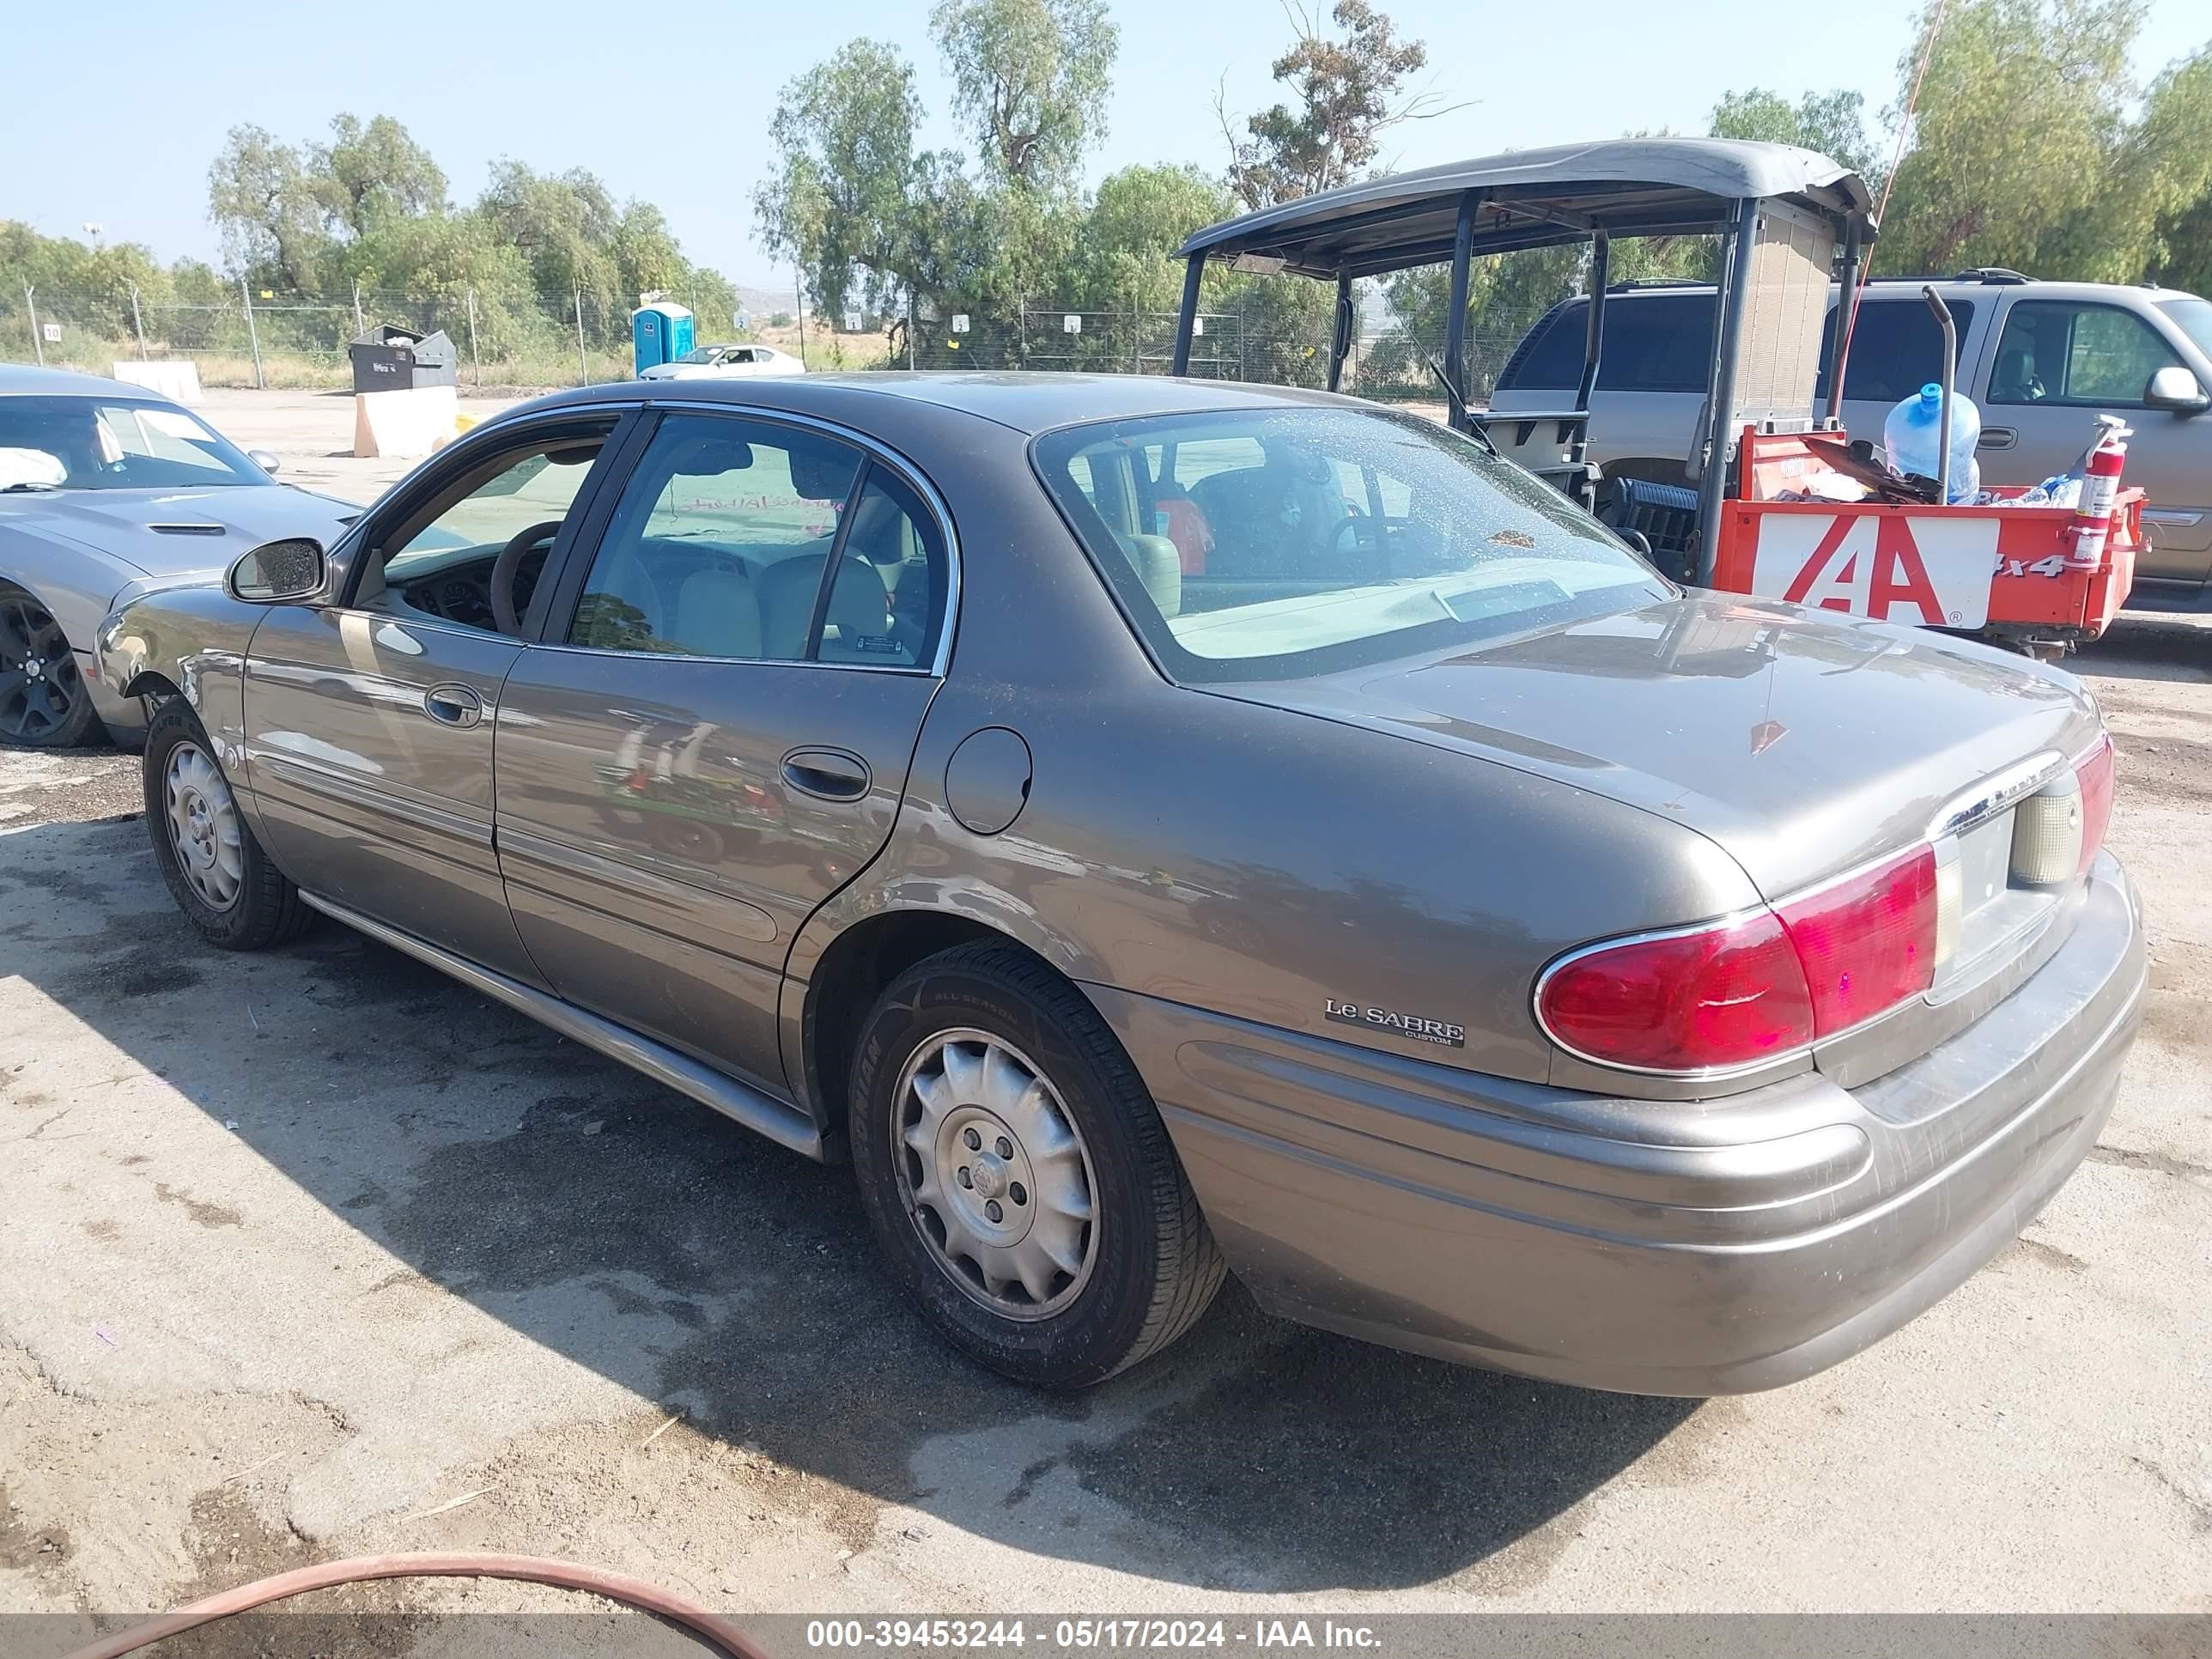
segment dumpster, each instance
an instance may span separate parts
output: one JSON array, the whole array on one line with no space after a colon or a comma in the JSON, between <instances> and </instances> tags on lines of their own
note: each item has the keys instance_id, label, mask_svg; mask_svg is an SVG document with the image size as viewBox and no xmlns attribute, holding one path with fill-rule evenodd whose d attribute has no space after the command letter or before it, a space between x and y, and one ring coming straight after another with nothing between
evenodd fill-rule
<instances>
[{"instance_id":1,"label":"dumpster","mask_svg":"<svg viewBox=\"0 0 2212 1659\"><path fill-rule=\"evenodd\" d=\"M457 384L457 355L452 341L441 330L425 334L393 325L379 324L357 335L349 346L355 392L368 393Z\"/></svg>"}]
</instances>

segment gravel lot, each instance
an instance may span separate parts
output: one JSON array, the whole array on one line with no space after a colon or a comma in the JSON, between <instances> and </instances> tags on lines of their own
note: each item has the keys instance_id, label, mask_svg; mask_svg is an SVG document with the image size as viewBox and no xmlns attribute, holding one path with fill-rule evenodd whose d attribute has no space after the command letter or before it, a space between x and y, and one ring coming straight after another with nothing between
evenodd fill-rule
<instances>
[{"instance_id":1,"label":"gravel lot","mask_svg":"<svg viewBox=\"0 0 2212 1659\"><path fill-rule=\"evenodd\" d=\"M1166 1359L1074 1401L1030 1395L956 1360L885 1288L844 1173L808 1164L381 947L330 927L276 954L231 957L204 947L174 909L148 857L130 757L0 752L0 1610L145 1610L311 1559L392 1549L487 1548L560 1555L655 1578L731 1609L948 1613L997 1610L2154 1610L2212 1613L2212 626L2144 617L2077 662L2103 699L2124 757L2112 843L2145 889L2155 955L2149 1017L2104 1144L2024 1237L1933 1312L1852 1362L1782 1393L1702 1404L1589 1394L1445 1367L1273 1322L1234 1292ZM367 498L399 469L332 458L350 434L345 398L215 394L207 412L240 441L280 448L296 481ZM536 1607L529 1592L440 1586L380 1590L348 1607Z\"/></svg>"}]
</instances>

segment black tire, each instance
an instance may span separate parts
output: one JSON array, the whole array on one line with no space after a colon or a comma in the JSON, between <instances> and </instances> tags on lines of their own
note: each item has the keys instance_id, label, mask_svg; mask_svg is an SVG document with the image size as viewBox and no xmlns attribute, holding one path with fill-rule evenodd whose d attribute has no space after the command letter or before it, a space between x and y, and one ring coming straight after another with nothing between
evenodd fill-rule
<instances>
[{"instance_id":1,"label":"black tire","mask_svg":"<svg viewBox=\"0 0 2212 1659\"><path fill-rule=\"evenodd\" d=\"M234 803L237 868L235 892L226 905L211 902L188 873L172 823L169 785L172 760L189 746L221 775L216 751L189 704L179 696L161 704L149 724L142 762L148 829L155 860L177 903L204 937L220 948L236 951L258 950L283 942L299 933L314 916L294 885L266 856Z\"/></svg>"},{"instance_id":2,"label":"black tire","mask_svg":"<svg viewBox=\"0 0 2212 1659\"><path fill-rule=\"evenodd\" d=\"M36 597L14 584L0 582L0 741L40 749L75 747L102 740L106 736L71 646L51 612Z\"/></svg>"},{"instance_id":3,"label":"black tire","mask_svg":"<svg viewBox=\"0 0 2212 1659\"><path fill-rule=\"evenodd\" d=\"M848 1110L852 1156L864 1205L897 1280L954 1344L988 1367L1024 1382L1066 1390L1092 1385L1168 1346L1195 1322L1219 1289L1226 1270L1152 1097L1118 1041L1079 992L1035 958L1012 946L984 944L957 946L915 964L885 989L866 1019L857 1048ZM898 1139L916 1103L901 1097L905 1072L952 1030L984 1034L1031 1066L1076 1135L1091 1206L1084 1276L1068 1275L1066 1289L1016 1317L993 1310L990 1295L945 1252L935 1208L914 1196L921 1159Z\"/></svg>"}]
</instances>

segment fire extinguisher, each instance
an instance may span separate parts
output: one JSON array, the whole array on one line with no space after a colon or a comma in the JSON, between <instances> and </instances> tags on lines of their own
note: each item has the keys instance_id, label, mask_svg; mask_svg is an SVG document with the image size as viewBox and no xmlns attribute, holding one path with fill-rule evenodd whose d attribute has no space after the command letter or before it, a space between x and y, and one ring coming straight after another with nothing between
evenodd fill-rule
<instances>
[{"instance_id":1,"label":"fire extinguisher","mask_svg":"<svg viewBox=\"0 0 2212 1659\"><path fill-rule=\"evenodd\" d=\"M2078 465L2083 484L2069 529L2070 563L2093 568L2100 564L2106 556L2112 514L2126 455L2126 440L2133 431L2117 416L2098 415L2097 436Z\"/></svg>"}]
</instances>

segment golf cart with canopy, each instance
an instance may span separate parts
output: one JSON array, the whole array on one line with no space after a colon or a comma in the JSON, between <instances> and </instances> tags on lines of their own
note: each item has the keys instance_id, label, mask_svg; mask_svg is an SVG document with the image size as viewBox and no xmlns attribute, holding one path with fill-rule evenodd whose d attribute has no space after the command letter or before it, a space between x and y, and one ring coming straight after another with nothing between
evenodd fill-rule
<instances>
[{"instance_id":1,"label":"golf cart with canopy","mask_svg":"<svg viewBox=\"0 0 2212 1659\"><path fill-rule=\"evenodd\" d=\"M1872 194L1856 173L1822 155L1782 144L1706 138L1628 138L1527 150L1362 181L1249 213L1195 233L1180 250L1188 264L1173 358L1176 374L1188 373L1206 262L1334 282L1337 295L1326 384L1339 391L1355 334L1354 282L1424 265L1447 264L1451 274L1443 359L1431 362L1454 426L1579 501L1682 581L1991 636L2049 655L2104 631L2126 596L2140 536L2141 492L2120 491L2106 535L2087 536L2067 507L1949 503L1947 478L1907 490L1842 428L1841 407L1850 336L1849 304L1876 227ZM1703 406L1686 470L1695 489L1601 476L1586 459L1590 403L1603 354L1610 248L1615 239L1701 235L1718 237L1717 315ZM1475 258L1577 243L1589 246L1588 321L1582 370L1571 404L1494 414L1474 405L1466 353L1470 264ZM1814 410L1831 284L1845 298L1829 349L1825 409ZM1946 353L1944 399L1948 433L1951 356ZM1948 336L1950 319L1929 290Z\"/></svg>"}]
</instances>

